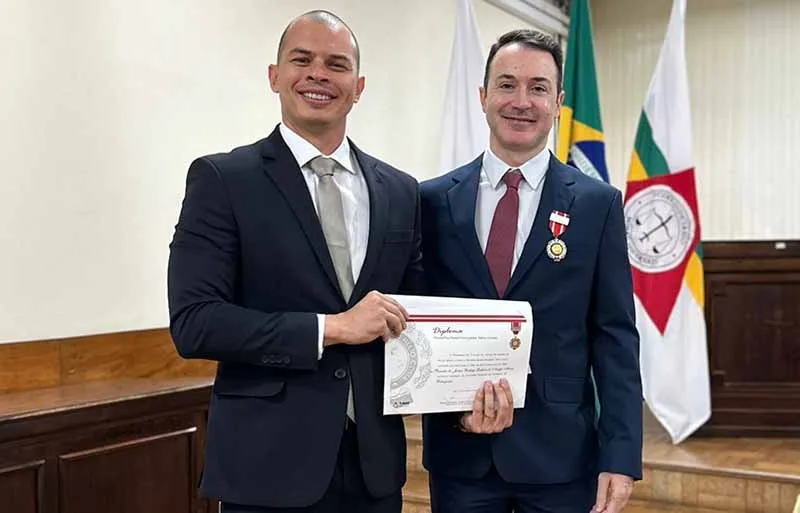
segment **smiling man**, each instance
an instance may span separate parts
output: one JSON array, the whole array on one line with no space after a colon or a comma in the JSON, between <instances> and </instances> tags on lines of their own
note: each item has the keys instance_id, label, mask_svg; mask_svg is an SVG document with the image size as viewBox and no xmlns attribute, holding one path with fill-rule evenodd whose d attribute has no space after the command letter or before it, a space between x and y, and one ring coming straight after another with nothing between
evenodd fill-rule
<instances>
[{"instance_id":1,"label":"smiling man","mask_svg":"<svg viewBox=\"0 0 800 513\"><path fill-rule=\"evenodd\" d=\"M362 152L346 136L346 117L364 90L364 78L359 75L359 50L356 38L342 20L327 11L311 11L292 21L281 37L276 64L269 66L269 82L281 102L282 122L263 140L228 152L199 158L190 165L183 205L170 250L168 285L171 333L181 356L219 361L210 407L202 487L205 495L222 500L222 512L367 513L401 513L401 489L405 481L405 440L402 418L382 416L383 340L405 328L408 313L392 299L380 293L420 293L422 280L418 184L413 178Z\"/></svg>"},{"instance_id":2,"label":"smiling man","mask_svg":"<svg viewBox=\"0 0 800 513\"><path fill-rule=\"evenodd\" d=\"M535 31L519 30L502 35L490 50L480 97L490 131L489 148L473 162L422 185L423 262L430 293L440 296L492 298L530 302L535 322L525 406L509 414L507 407L489 408L492 389L488 386L472 412L424 416L424 464L429 471L433 513L619 513L626 504L634 480L641 478L642 410L638 343L621 196L619 191L559 162L545 147L562 102L562 52L554 38ZM593 367L602 410L597 423L591 371ZM501 391L495 385L493 404L503 405Z\"/></svg>"}]
</instances>

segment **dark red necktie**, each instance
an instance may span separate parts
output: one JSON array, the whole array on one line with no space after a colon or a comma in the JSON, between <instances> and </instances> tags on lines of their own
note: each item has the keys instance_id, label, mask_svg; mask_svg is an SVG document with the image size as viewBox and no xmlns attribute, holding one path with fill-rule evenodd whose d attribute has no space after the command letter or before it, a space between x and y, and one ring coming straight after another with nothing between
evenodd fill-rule
<instances>
[{"instance_id":1,"label":"dark red necktie","mask_svg":"<svg viewBox=\"0 0 800 513\"><path fill-rule=\"evenodd\" d=\"M502 180L506 185L506 192L500 200L497 205L492 221L485 254L492 278L495 284L499 297L503 297L510 279L515 246L519 208L519 200L518 189L523 176L517 168L505 173Z\"/></svg>"}]
</instances>

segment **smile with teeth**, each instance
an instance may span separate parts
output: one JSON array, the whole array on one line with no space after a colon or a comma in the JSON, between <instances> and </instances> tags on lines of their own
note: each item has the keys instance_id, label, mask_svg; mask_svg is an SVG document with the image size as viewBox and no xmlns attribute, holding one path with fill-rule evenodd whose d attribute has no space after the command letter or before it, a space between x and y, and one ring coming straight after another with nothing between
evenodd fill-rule
<instances>
[{"instance_id":1,"label":"smile with teeth","mask_svg":"<svg viewBox=\"0 0 800 513\"><path fill-rule=\"evenodd\" d=\"M329 95L320 93L307 92L302 94L304 98L313 100L318 101L328 101L333 99L333 97Z\"/></svg>"},{"instance_id":2,"label":"smile with teeth","mask_svg":"<svg viewBox=\"0 0 800 513\"><path fill-rule=\"evenodd\" d=\"M526 118L515 117L511 116L503 116L505 119L514 122L525 122L530 123L534 122L534 120Z\"/></svg>"}]
</instances>

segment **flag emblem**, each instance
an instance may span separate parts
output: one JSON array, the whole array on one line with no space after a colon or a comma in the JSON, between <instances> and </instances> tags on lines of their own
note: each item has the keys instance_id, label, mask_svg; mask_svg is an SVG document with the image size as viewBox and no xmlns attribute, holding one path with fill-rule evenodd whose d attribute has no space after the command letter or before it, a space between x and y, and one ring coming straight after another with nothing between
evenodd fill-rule
<instances>
[{"instance_id":1,"label":"flag emblem","mask_svg":"<svg viewBox=\"0 0 800 513\"><path fill-rule=\"evenodd\" d=\"M641 190L630 198L625 208L625 214L628 237L628 247L631 264L640 271L648 273L657 273L670 271L685 263L686 258L693 245L696 227L693 213L685 198L666 185L655 185Z\"/></svg>"}]
</instances>

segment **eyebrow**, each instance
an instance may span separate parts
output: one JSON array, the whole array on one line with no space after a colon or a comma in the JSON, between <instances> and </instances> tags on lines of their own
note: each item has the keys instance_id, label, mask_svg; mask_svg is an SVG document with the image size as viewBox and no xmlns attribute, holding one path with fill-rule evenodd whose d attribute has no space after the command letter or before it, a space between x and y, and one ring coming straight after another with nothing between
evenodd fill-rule
<instances>
[{"instance_id":1,"label":"eyebrow","mask_svg":"<svg viewBox=\"0 0 800 513\"><path fill-rule=\"evenodd\" d=\"M532 81L536 83L544 83L549 85L553 82L549 78L540 76L529 79L528 82ZM495 79L496 81L505 80L509 80L518 81L517 77L511 74L504 74L506 73L498 75Z\"/></svg>"},{"instance_id":2,"label":"eyebrow","mask_svg":"<svg viewBox=\"0 0 800 513\"><path fill-rule=\"evenodd\" d=\"M313 53L309 50L301 48L292 48L286 53L289 54L299 54L309 56Z\"/></svg>"},{"instance_id":3,"label":"eyebrow","mask_svg":"<svg viewBox=\"0 0 800 513\"><path fill-rule=\"evenodd\" d=\"M288 55L297 54L308 56L312 56L313 52L307 49L301 48L293 48L288 51ZM345 54L331 54L329 57L333 59L340 60L344 60L350 63L354 60L349 56Z\"/></svg>"},{"instance_id":4,"label":"eyebrow","mask_svg":"<svg viewBox=\"0 0 800 513\"><path fill-rule=\"evenodd\" d=\"M349 56L345 54L332 54L329 56L333 59L338 60L343 60L349 62L347 63L352 63L353 59Z\"/></svg>"},{"instance_id":5,"label":"eyebrow","mask_svg":"<svg viewBox=\"0 0 800 513\"><path fill-rule=\"evenodd\" d=\"M501 74L496 77L495 76L495 80L517 80L517 79L514 75L508 74Z\"/></svg>"}]
</instances>

